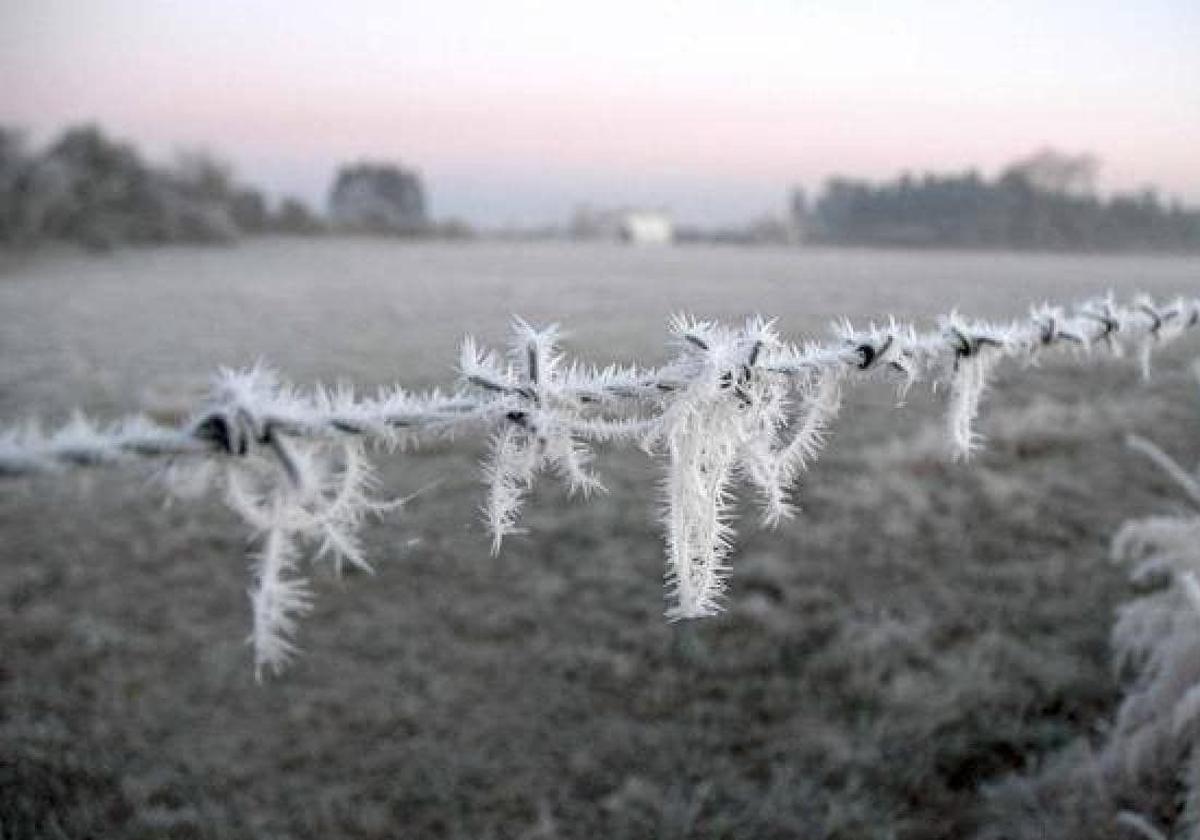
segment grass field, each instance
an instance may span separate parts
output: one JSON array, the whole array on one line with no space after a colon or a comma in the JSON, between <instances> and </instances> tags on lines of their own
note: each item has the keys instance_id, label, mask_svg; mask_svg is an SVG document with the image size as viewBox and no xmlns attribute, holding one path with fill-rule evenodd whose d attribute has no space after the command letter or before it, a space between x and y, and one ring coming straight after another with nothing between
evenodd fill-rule
<instances>
[{"instance_id":1,"label":"grass field","mask_svg":"<svg viewBox=\"0 0 1200 840\"><path fill-rule=\"evenodd\" d=\"M987 449L968 466L946 459L939 396L918 387L902 409L883 386L853 391L825 455L801 483L802 514L774 531L758 530L756 510L743 511L726 615L698 623L665 623L656 482L661 467L635 451L603 451L598 469L611 492L589 503L567 500L552 482L538 488L525 517L531 531L491 558L479 515L481 442L469 439L383 459L385 487L396 496L428 489L365 535L377 575L317 576L318 607L300 630L305 655L283 678L256 685L251 664L244 533L217 501L168 505L146 469L15 481L0 487L0 838L491 837L907 837L1017 836L986 790L1102 729L1117 696L1106 644L1115 605L1129 593L1123 570L1107 562L1107 543L1122 519L1171 507L1167 481L1121 444L1127 432L1146 434L1190 464L1200 460L1196 392L1187 367L1200 345L1188 337L1158 358L1153 380L1142 383L1132 359L1003 368L983 407ZM667 315L778 315L789 337L821 337L833 316L931 318L955 306L975 316L1018 317L1037 300L1073 301L1100 292L1197 293L1200 259L539 245L265 240L230 249L129 250L96 260L62 253L10 260L0 268L0 423L65 418L76 405L105 418L140 408L167 415L188 404L217 366L264 359L298 382L449 384L461 335L503 341L510 314L563 323L570 347L590 360L660 361Z\"/></svg>"}]
</instances>

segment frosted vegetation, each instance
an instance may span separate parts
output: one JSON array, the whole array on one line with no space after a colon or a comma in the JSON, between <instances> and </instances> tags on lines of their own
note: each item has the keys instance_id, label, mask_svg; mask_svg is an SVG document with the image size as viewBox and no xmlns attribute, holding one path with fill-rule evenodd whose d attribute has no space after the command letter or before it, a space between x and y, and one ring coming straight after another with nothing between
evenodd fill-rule
<instances>
[{"instance_id":1,"label":"frosted vegetation","mask_svg":"<svg viewBox=\"0 0 1200 840\"><path fill-rule=\"evenodd\" d=\"M6 482L0 519L10 554L0 573L1 628L17 652L2 681L7 790L20 790L5 825L47 825L47 801L68 834L206 830L215 835L415 833L432 836L1048 836L1184 831L1191 657L1149 651L1147 616L1170 609L1182 645L1187 631L1188 517L1130 527L1116 547L1148 592L1119 621L1126 705L1110 670L1106 635L1125 591L1121 569L1101 563L1100 549L1124 517L1169 509L1168 476L1122 443L1134 431L1183 463L1198 457L1184 361L1195 345L1149 337L1185 320L1192 264L814 253L797 262L795 255L518 249L482 246L472 255L438 247L314 246L302 254L268 244L241 254L120 255L110 268L70 260L27 265L0 288L0 300L16 317L4 332L4 417L58 417L72 405L109 418L141 403L157 423L120 429L115 437L170 448L153 430L187 427L197 358L251 371L224 377L192 421L228 454L174 475L182 492L212 482L254 533L253 639L264 670L286 661L299 615L306 656L264 691L245 678L243 573L227 516L200 500L154 510L143 477L120 469L85 472L81 486L61 477ZM369 387L399 377L418 386L445 382L458 328L481 337L461 345L457 394L287 387L250 364L259 351L304 382L348 376ZM7 456L89 451L110 431L81 420L14 435ZM1015 301L1084 300L1097 286L1148 290L1158 303L1022 313ZM665 499L669 609L679 617L726 609L716 621L663 623L654 506ZM379 426L379 418L433 414L483 434ZM521 323L505 338L497 306L574 326L571 336ZM677 319L666 355L651 345L660 313L688 308L720 320ZM263 419L343 424L340 433L264 435ZM658 455L659 488L619 441L643 443ZM1047 333L1062 339L1032 367L974 362L1028 356ZM817 345L791 345L780 334L817 336L837 314L854 316ZM545 469L589 501L569 500L535 478ZM1151 381L1139 381L1141 348L1160 349ZM646 374L678 386L658 398L643 397ZM1167 718L1185 721L1168 751L1158 734ZM993 283L967 289L948 279L988 272ZM746 314L749 307L782 315L778 326ZM281 279L238 285L231 273ZM1133 357L1111 361L1109 338ZM928 317L957 303L966 316ZM735 554L725 530L741 519ZM190 276L187 288L150 280Z\"/></svg>"},{"instance_id":2,"label":"frosted vegetation","mask_svg":"<svg viewBox=\"0 0 1200 840\"><path fill-rule=\"evenodd\" d=\"M1128 444L1155 462L1177 484L1182 504L1175 515L1156 515L1127 521L1111 542L1113 560L1128 567L1135 595L1118 609L1112 633L1114 668L1122 680L1124 693L1110 727L1096 745L1083 740L1051 760L1040 773L1004 782L989 793L997 813L1021 816L1015 825L985 836L1006 837L1100 837L1191 838L1200 836L1200 580L1200 468L1187 469L1145 438L1132 437ZM1199 363L1194 368L1200 382Z\"/></svg>"}]
</instances>

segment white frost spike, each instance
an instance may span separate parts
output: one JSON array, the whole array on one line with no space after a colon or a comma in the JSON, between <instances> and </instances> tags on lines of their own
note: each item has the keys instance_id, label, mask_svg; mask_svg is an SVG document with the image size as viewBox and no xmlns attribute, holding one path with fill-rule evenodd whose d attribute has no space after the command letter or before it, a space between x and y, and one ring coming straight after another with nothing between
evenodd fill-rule
<instances>
[{"instance_id":1,"label":"white frost spike","mask_svg":"<svg viewBox=\"0 0 1200 840\"><path fill-rule=\"evenodd\" d=\"M251 595L254 617L253 643L259 678L266 667L277 673L287 664L295 649L292 641L299 618L310 609L311 593L306 582L298 574L298 556L301 543L318 546L313 559L330 554L339 575L347 562L365 571L371 571L363 555L357 532L364 515L394 509L399 503L377 501L368 494L376 481L357 441L342 443L297 441L288 449L288 458L300 480L296 481L279 463L264 454L253 453L229 463L225 472L225 494L228 505L263 541L255 568L256 583Z\"/></svg>"},{"instance_id":2,"label":"white frost spike","mask_svg":"<svg viewBox=\"0 0 1200 840\"><path fill-rule=\"evenodd\" d=\"M294 443L288 449L288 458L298 478L294 481L280 465L265 457L249 456L229 464L226 474L226 498L231 509L256 531L266 531L282 522L289 532L318 545L316 557L331 556L338 572L348 563L365 571L371 570L363 555L357 534L363 520L368 514L381 514L400 506L401 502L376 500L370 494L377 482L358 441L316 443L308 441Z\"/></svg>"},{"instance_id":3,"label":"white frost spike","mask_svg":"<svg viewBox=\"0 0 1200 840\"><path fill-rule=\"evenodd\" d=\"M820 374L804 400L805 409L798 429L784 454L785 464L797 471L804 469L811 461L815 460L824 445L827 430L840 411L842 371L830 368Z\"/></svg>"},{"instance_id":4,"label":"white frost spike","mask_svg":"<svg viewBox=\"0 0 1200 840\"><path fill-rule=\"evenodd\" d=\"M253 611L253 630L251 638L255 653L256 677L261 680L264 668L269 668L277 675L298 651L293 642L298 618L311 609L311 592L305 580L296 575L296 550L293 533L286 527L280 506L276 511L275 523L265 533L262 549L256 558L256 584L250 595Z\"/></svg>"},{"instance_id":5,"label":"white frost spike","mask_svg":"<svg viewBox=\"0 0 1200 840\"><path fill-rule=\"evenodd\" d=\"M950 392L948 412L948 429L952 452L955 458L966 460L981 443L981 439L973 430L973 424L978 415L979 405L991 371L1002 357L1007 345L1007 339L996 328L985 325L965 325L953 312L944 323L944 330L956 343L950 377Z\"/></svg>"},{"instance_id":6,"label":"white frost spike","mask_svg":"<svg viewBox=\"0 0 1200 840\"><path fill-rule=\"evenodd\" d=\"M294 653L293 637L299 617L309 610L311 594L306 582L298 576L298 554L300 542L318 543L317 557L331 553L339 572L344 561L369 571L355 532L364 514L395 506L378 503L366 494L373 480L356 443L342 447L342 468L336 471L330 464L332 458L324 453L321 459L308 447L297 447L290 455L304 477L299 486L293 485L280 467L262 459L251 458L231 464L226 474L226 496L230 505L250 527L262 535L263 545L256 562L256 585L251 594L254 616L253 641L259 677L265 666L278 673Z\"/></svg>"},{"instance_id":7,"label":"white frost spike","mask_svg":"<svg viewBox=\"0 0 1200 840\"><path fill-rule=\"evenodd\" d=\"M973 424L978 414L979 405L986 386L987 375L995 360L980 355L960 360L951 380L948 416L949 434L953 454L957 458L968 459L974 450L980 446L981 438L973 429Z\"/></svg>"},{"instance_id":8,"label":"white frost spike","mask_svg":"<svg viewBox=\"0 0 1200 840\"><path fill-rule=\"evenodd\" d=\"M337 574L343 572L343 564L347 562L365 572L371 572L372 568L365 558L358 535L363 519L368 515L381 515L402 506L404 500L382 501L371 496L378 483L375 471L364 455L361 441L350 441L340 447L342 462L340 471L332 471L310 499L309 507L314 535L319 535L322 540L316 557L332 556Z\"/></svg>"},{"instance_id":9,"label":"white frost spike","mask_svg":"<svg viewBox=\"0 0 1200 840\"><path fill-rule=\"evenodd\" d=\"M748 454L752 460L748 472L751 481L759 488L764 503L763 522L769 526L776 526L781 519L790 517L794 512L793 506L787 499L788 490L800 475L819 455L825 444L828 429L840 410L843 371L835 367L822 369L812 380L800 384L801 409L789 424L795 427L790 439L776 450L756 439L749 448Z\"/></svg>"},{"instance_id":10,"label":"white frost spike","mask_svg":"<svg viewBox=\"0 0 1200 840\"><path fill-rule=\"evenodd\" d=\"M732 417L718 404L680 407L679 416L670 420L666 438L671 465L666 482L667 508L666 513L668 564L667 576L668 596L674 603L666 612L670 620L708 616L720 611L719 601L727 571L726 560L733 531L727 524L728 490L735 458L735 431L729 427Z\"/></svg>"},{"instance_id":11,"label":"white frost spike","mask_svg":"<svg viewBox=\"0 0 1200 840\"><path fill-rule=\"evenodd\" d=\"M516 525L525 493L531 485L537 464L536 452L522 440L523 432L514 426L506 425L492 436L491 457L484 467L485 480L489 487L483 513L493 538L492 555L498 554L505 536L521 533L521 529Z\"/></svg>"},{"instance_id":12,"label":"white frost spike","mask_svg":"<svg viewBox=\"0 0 1200 840\"><path fill-rule=\"evenodd\" d=\"M510 356L515 367L523 369L526 382L536 385L555 382L561 360L561 354L557 352L557 343L560 337L560 329L556 323L538 330L520 318L514 318L514 340L510 350Z\"/></svg>"}]
</instances>

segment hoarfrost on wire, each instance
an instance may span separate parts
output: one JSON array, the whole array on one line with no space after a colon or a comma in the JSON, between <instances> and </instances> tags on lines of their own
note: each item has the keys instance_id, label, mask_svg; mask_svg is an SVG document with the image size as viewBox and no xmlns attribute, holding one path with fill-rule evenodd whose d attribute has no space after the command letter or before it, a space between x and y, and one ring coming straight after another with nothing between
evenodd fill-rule
<instances>
[{"instance_id":1,"label":"hoarfrost on wire","mask_svg":"<svg viewBox=\"0 0 1200 840\"><path fill-rule=\"evenodd\" d=\"M1130 345L1147 374L1152 350L1200 323L1200 298L1160 304L1141 296L1125 306L1108 297L1066 309L1040 305L1024 321L997 325L950 314L928 333L894 320L857 329L845 319L833 326L833 342L796 345L780 338L775 321L756 316L735 327L679 315L670 322L672 357L661 369L586 366L563 357L558 326L539 328L515 319L509 351L501 356L468 338L462 343L456 392L415 394L395 386L365 397L346 387L299 392L262 367L219 373L207 404L182 428L170 430L137 417L106 428L79 415L50 435L33 425L0 431L0 477L114 463L140 458L165 458L170 486L185 494L215 487L255 536L252 640L258 673L281 670L295 652L295 626L313 600L305 575L305 560L370 570L358 536L364 519L400 507L381 498L367 447L395 450L469 429L487 434L482 514L498 553L505 537L519 533L522 503L540 472L550 471L580 497L605 490L593 467L596 444L636 442L666 464L661 488L666 549L667 616L672 620L712 615L720 610L733 540L729 508L739 483L754 488L768 527L793 514L796 479L818 456L841 406L844 388L866 377L883 377L895 383L900 400L913 384L923 380L948 391L946 438L952 455L965 459L981 442L974 426L991 373L1006 358L1034 364L1049 350L1063 347L1084 356L1097 347L1117 354Z\"/></svg>"}]
</instances>

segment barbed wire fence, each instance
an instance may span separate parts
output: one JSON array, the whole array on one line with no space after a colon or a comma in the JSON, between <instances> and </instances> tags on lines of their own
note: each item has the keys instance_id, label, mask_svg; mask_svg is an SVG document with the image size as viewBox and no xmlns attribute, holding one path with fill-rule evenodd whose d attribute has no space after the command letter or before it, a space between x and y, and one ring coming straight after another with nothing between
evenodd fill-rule
<instances>
[{"instance_id":1,"label":"barbed wire fence","mask_svg":"<svg viewBox=\"0 0 1200 840\"><path fill-rule=\"evenodd\" d=\"M302 563L330 562L339 572L346 563L370 570L358 536L364 520L402 505L382 500L368 450L391 452L468 431L489 435L484 516L497 553L505 536L520 532L521 503L540 472L554 471L572 494L587 495L605 489L591 468L594 444L637 443L649 453L667 456L664 480L668 619L709 616L720 610L733 537L728 514L738 480L757 492L764 524L772 525L793 514L790 495L797 476L818 456L848 386L870 379L891 380L902 394L919 381L948 391L946 436L951 456L966 459L981 442L973 427L989 374L1006 359L1034 365L1048 352L1135 354L1146 373L1154 350L1200 324L1200 297L1160 303L1144 296L1119 304L1110 295L1071 307L1039 306L1024 320L1001 324L973 320L952 312L927 331L894 320L857 329L846 319L835 324L832 342L795 344L782 339L773 320L755 317L736 327L679 316L670 321L672 358L660 368L587 366L564 358L557 326L538 328L516 319L507 355L479 347L471 337L463 341L457 391L412 393L396 385L367 397L346 386L299 391L262 366L219 373L205 403L178 427L163 426L139 416L102 426L80 414L49 434L32 423L0 431L0 478L161 459L167 486L183 496L216 489L257 538L251 595L256 673L281 670L294 654L296 621L311 608L312 597Z\"/></svg>"}]
</instances>

